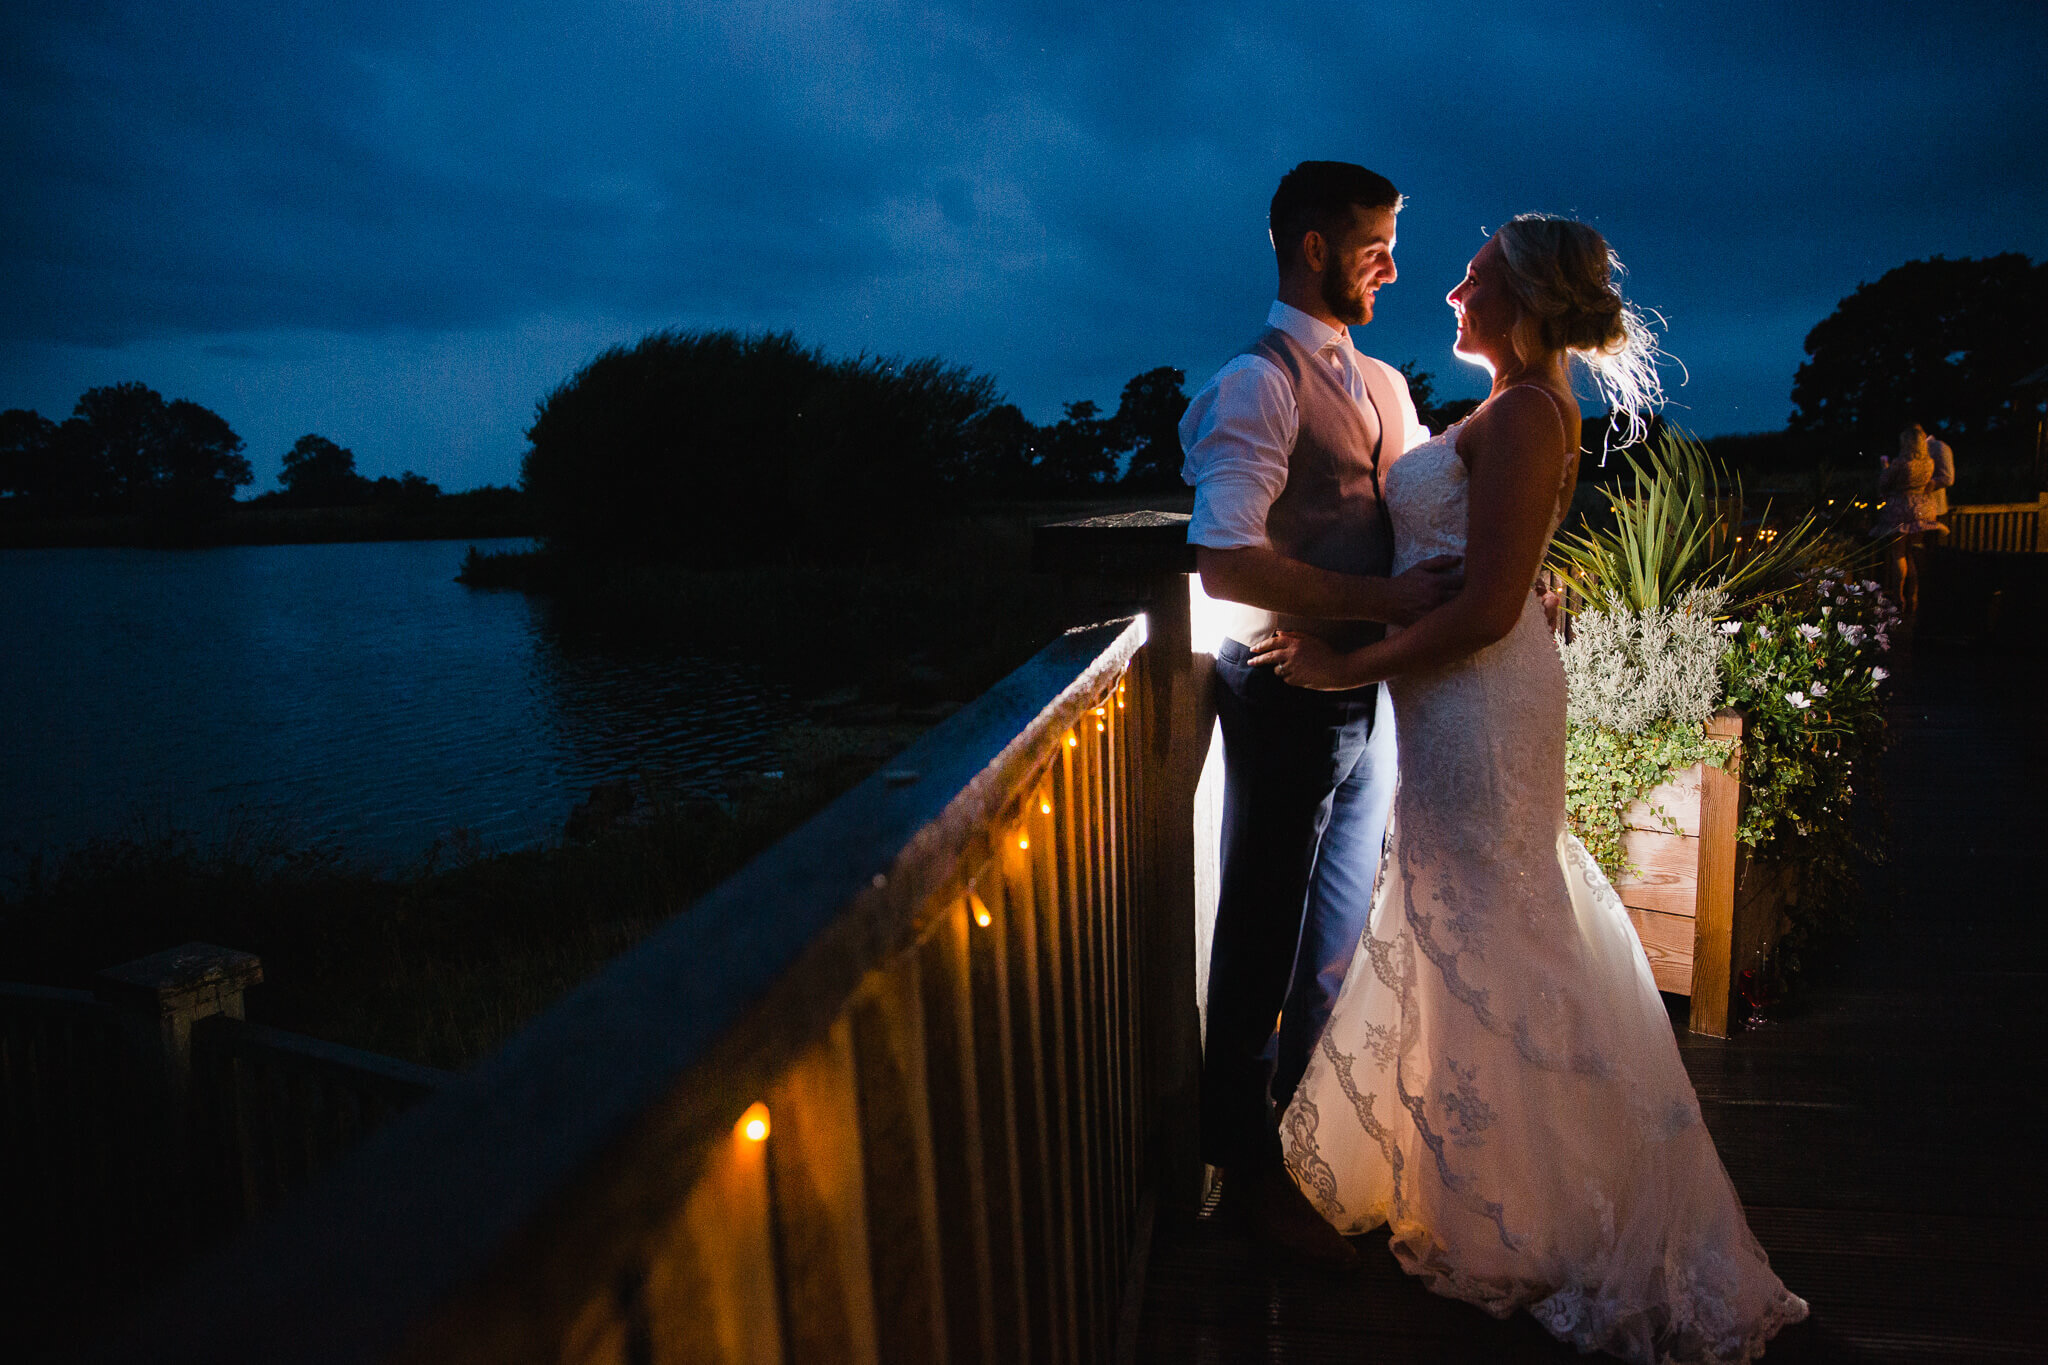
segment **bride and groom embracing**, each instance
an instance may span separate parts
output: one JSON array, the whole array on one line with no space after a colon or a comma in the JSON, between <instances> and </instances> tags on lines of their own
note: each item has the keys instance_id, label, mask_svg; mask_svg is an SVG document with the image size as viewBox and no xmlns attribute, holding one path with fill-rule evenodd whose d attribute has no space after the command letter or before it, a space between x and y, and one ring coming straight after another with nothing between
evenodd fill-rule
<instances>
[{"instance_id":1,"label":"bride and groom embracing","mask_svg":"<svg viewBox=\"0 0 2048 1365\"><path fill-rule=\"evenodd\" d=\"M1205 589L1229 614L1216 665L1225 772L1221 887L1211 956L1202 1101L1204 1159L1224 1170L1224 1195L1262 1240L1313 1262L1355 1261L1348 1235L1388 1224L1394 1256L1431 1289L1503 1316L1525 1308L1562 1340L1636 1361L1746 1362L1807 1309L1771 1272L1712 1144L1633 926L1598 867L1565 827L1566 684L1535 578L1575 482L1581 427L1568 364L1582 361L1617 412L1639 419L1658 398L1653 342L1614 286L1614 257L1592 227L1534 214L1514 219L1486 242L1447 299L1457 319L1456 353L1491 372L1492 392L1468 418L1431 437L1419 423L1400 372L1353 349L1347 327L1371 322L1377 290L1393 282L1399 192L1384 177L1349 163L1305 162L1283 178L1270 209L1280 288L1263 332L1197 394L1180 427L1196 503L1189 533Z\"/></svg>"}]
</instances>

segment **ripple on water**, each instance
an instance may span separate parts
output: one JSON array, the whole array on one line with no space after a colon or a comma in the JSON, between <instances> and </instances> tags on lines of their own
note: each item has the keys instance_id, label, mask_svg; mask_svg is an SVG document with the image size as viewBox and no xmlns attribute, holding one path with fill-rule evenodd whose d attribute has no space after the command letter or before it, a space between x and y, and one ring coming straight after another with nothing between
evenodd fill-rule
<instances>
[{"instance_id":1,"label":"ripple on water","mask_svg":"<svg viewBox=\"0 0 2048 1365\"><path fill-rule=\"evenodd\" d=\"M772 732L790 716L787 699L748 668L723 661L643 657L564 643L531 600L514 593L472 591L452 581L468 541L171 550L0 550L0 747L0 849L61 848L142 825L204 828L253 816L382 860L407 860L458 827L499 848L528 844L556 834L571 808L599 781L638 776L684 796L710 793L727 773L763 765Z\"/></svg>"}]
</instances>

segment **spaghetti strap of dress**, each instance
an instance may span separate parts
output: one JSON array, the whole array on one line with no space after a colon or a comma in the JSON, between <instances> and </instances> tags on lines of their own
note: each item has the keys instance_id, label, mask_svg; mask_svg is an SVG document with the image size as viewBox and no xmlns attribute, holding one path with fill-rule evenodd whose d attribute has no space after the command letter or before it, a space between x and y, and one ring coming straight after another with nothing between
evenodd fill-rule
<instances>
[{"instance_id":1,"label":"spaghetti strap of dress","mask_svg":"<svg viewBox=\"0 0 2048 1365\"><path fill-rule=\"evenodd\" d=\"M1520 383L1512 386L1503 392L1510 392L1520 389L1532 389L1542 393L1549 398L1560 421L1561 432L1568 448L1572 445L1570 430L1570 420L1564 409L1562 401L1555 393L1544 385L1533 383Z\"/></svg>"}]
</instances>

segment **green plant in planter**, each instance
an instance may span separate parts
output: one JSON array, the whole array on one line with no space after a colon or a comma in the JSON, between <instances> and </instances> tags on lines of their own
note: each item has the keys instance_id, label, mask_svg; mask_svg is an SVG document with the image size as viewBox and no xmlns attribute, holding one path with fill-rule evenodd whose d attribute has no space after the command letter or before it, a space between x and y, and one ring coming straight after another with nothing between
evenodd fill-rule
<instances>
[{"instance_id":1,"label":"green plant in planter","mask_svg":"<svg viewBox=\"0 0 2048 1365\"><path fill-rule=\"evenodd\" d=\"M1704 761L1725 762L1730 745L1706 737L1701 726L1720 701L1724 640L1714 621L1725 600L1718 590L1696 585L1683 590L1668 606L1643 609L1609 596L1599 607L1576 614L1570 640L1559 639L1568 688L1567 817L1574 831L1611 878L1625 874L1626 811L1675 771Z\"/></svg>"},{"instance_id":2,"label":"green plant in planter","mask_svg":"<svg viewBox=\"0 0 2048 1365\"><path fill-rule=\"evenodd\" d=\"M1812 578L1798 589L1722 625L1727 702L1745 712L1743 775L1747 795L1738 837L1766 857L1799 867L1801 894L1790 914L1800 941L1841 922L1856 890L1856 864L1881 857L1881 851L1859 836L1851 816L1855 797L1876 795L1877 762L1886 734L1879 688L1888 675L1882 661L1899 614L1874 583L1838 573Z\"/></svg>"},{"instance_id":3,"label":"green plant in planter","mask_svg":"<svg viewBox=\"0 0 2048 1365\"><path fill-rule=\"evenodd\" d=\"M1548 563L1586 602L1616 602L1640 613L1662 612L1697 587L1720 591L1726 609L1736 610L1794 588L1839 548L1828 546L1825 527L1812 512L1785 527L1772 527L1769 503L1754 529L1743 526L1743 486L1702 446L1679 428L1668 428L1642 460L1626 452L1632 478L1624 488L1603 488L1612 525L1588 525L1556 537Z\"/></svg>"}]
</instances>

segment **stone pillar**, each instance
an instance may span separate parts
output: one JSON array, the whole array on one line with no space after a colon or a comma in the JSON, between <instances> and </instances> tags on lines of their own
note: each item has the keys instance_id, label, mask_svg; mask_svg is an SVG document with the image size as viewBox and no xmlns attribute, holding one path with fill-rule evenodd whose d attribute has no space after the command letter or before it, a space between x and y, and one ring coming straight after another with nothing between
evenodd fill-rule
<instances>
[{"instance_id":1,"label":"stone pillar","mask_svg":"<svg viewBox=\"0 0 2048 1365\"><path fill-rule=\"evenodd\" d=\"M243 1019L245 990L263 979L260 960L254 955L196 941L102 971L95 980L95 994L124 1013L146 1080L167 1098L173 1111L181 1115L190 1089L192 1030L198 1020L215 1015Z\"/></svg>"}]
</instances>

